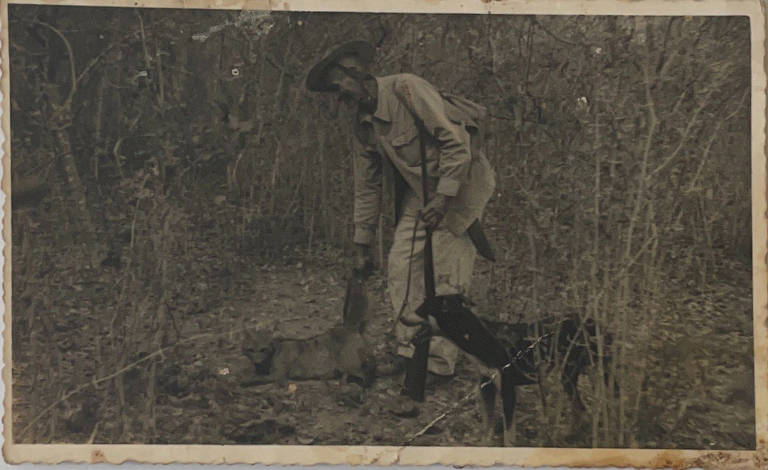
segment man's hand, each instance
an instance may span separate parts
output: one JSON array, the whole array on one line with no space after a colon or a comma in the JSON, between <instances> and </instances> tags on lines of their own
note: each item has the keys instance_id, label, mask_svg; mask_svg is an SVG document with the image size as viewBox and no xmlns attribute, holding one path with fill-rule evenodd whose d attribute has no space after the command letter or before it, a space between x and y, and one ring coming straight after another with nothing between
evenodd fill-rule
<instances>
[{"instance_id":1,"label":"man's hand","mask_svg":"<svg viewBox=\"0 0 768 470\"><path fill-rule=\"evenodd\" d=\"M370 245L358 244L354 244L355 250L355 269L363 278L367 278L375 269L372 252Z\"/></svg>"},{"instance_id":2,"label":"man's hand","mask_svg":"<svg viewBox=\"0 0 768 470\"><path fill-rule=\"evenodd\" d=\"M433 229L437 227L443 218L446 212L447 196L440 194L436 194L423 210L421 217L426 224L428 228Z\"/></svg>"}]
</instances>

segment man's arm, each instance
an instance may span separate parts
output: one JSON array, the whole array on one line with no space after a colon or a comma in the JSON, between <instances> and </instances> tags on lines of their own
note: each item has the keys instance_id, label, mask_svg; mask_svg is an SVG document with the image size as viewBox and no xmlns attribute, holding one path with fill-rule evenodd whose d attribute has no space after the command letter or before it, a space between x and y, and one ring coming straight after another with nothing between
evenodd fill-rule
<instances>
[{"instance_id":1,"label":"man's arm","mask_svg":"<svg viewBox=\"0 0 768 470\"><path fill-rule=\"evenodd\" d=\"M453 197L457 194L461 185L467 180L471 161L471 155L468 142L463 134L464 130L449 120L446 114L443 99L434 87L426 81L414 75L406 75L395 84L395 91L401 100L409 109L413 115L424 123L425 130L437 140L440 148L439 173L439 180L437 188L438 195Z\"/></svg>"}]
</instances>

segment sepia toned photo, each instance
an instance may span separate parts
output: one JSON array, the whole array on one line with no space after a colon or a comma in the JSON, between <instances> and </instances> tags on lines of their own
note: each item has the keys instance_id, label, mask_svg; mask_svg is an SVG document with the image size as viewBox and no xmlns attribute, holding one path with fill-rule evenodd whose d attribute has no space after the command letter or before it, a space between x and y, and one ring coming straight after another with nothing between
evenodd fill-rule
<instances>
[{"instance_id":1,"label":"sepia toned photo","mask_svg":"<svg viewBox=\"0 0 768 470\"><path fill-rule=\"evenodd\" d=\"M764 129L756 126L755 72L762 74L762 49L756 57L753 29L765 26L746 14L495 14L194 9L7 4L4 104L8 121L6 236L6 449L23 449L16 461L37 461L35 448L59 462L70 445L90 450L90 461L120 461L98 446L134 444L121 450L134 461L163 446L224 446L253 456L225 461L292 463L289 449L369 448L360 460L320 456L311 463L395 463L369 456L376 448L420 451L438 448L489 449L497 462L526 463L501 453L521 448L679 450L695 465L724 468L729 460L758 466L760 423L755 363L765 326L754 321L764 302L765 195ZM631 462L670 467L681 454ZM593 461L548 460L542 452L536 463L598 465ZM197 461L168 455L152 461Z\"/></svg>"}]
</instances>

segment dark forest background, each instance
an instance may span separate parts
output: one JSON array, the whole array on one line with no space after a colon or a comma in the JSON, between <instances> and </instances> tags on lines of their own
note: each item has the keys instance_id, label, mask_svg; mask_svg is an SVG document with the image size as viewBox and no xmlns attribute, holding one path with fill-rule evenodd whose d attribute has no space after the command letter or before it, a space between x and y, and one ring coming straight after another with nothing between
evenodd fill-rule
<instances>
[{"instance_id":1,"label":"dark forest background","mask_svg":"<svg viewBox=\"0 0 768 470\"><path fill-rule=\"evenodd\" d=\"M520 399L519 445L723 448L754 448L751 292L749 22L741 17L501 16L287 13L24 6L10 5L14 434L17 442L276 443L393 444L474 384L461 368L453 385L438 389L418 420L395 420L375 403L393 383L366 392L316 382L252 391L234 386L242 325L278 319L285 335L323 331L338 321L343 275L349 267L352 195L349 112L331 97L307 93L302 82L311 64L334 44L358 37L378 46L374 73L416 72L441 88L486 104L491 113L485 150L498 173L498 190L489 206L486 222L500 259L495 264L478 260L473 295L479 313L494 320L517 321L577 312L613 335L611 365L599 363L621 387L620 399L609 398L602 380L582 380L590 415L586 426L573 423L557 387L529 387ZM476 445L476 412L469 404L416 444ZM382 275L372 281L383 346L390 314ZM377 251L382 273L393 221L383 217Z\"/></svg>"}]
</instances>

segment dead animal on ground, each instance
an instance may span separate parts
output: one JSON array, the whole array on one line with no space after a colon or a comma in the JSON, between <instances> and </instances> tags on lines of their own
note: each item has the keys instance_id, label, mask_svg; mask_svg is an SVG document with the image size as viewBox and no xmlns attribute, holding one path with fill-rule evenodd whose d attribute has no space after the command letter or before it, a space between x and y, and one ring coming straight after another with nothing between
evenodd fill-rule
<instances>
[{"instance_id":1,"label":"dead animal on ground","mask_svg":"<svg viewBox=\"0 0 768 470\"><path fill-rule=\"evenodd\" d=\"M253 362L256 374L255 378L245 381L242 385L247 386L276 382L284 385L287 381L340 379L346 381L357 382L366 387L371 384L375 374L375 363L373 351L365 335L365 331L368 319L368 309L362 276L354 272L348 279L341 326L336 326L325 332L305 339L275 338L271 332L262 330L251 334L244 328L243 353Z\"/></svg>"}]
</instances>

